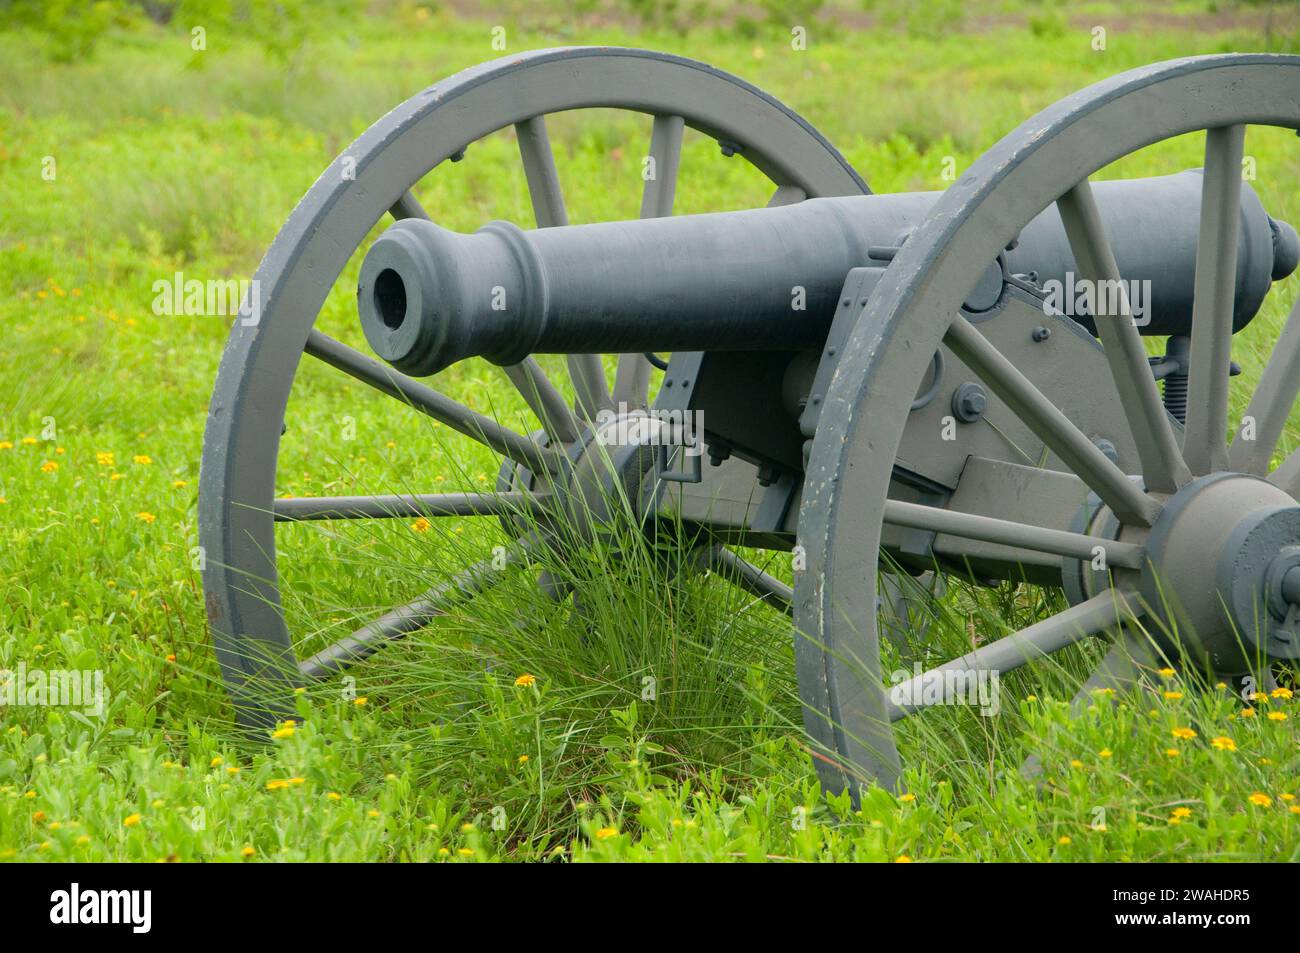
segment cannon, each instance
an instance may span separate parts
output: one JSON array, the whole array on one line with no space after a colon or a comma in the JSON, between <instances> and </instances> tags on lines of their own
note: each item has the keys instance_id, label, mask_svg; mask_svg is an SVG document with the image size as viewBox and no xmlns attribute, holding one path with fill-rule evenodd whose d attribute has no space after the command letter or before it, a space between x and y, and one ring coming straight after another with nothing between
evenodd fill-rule
<instances>
[{"instance_id":1,"label":"cannon","mask_svg":"<svg viewBox=\"0 0 1300 953\"><path fill-rule=\"evenodd\" d=\"M555 525L590 527L622 506L644 526L689 525L701 566L735 582L789 616L807 734L823 784L833 791L896 783L901 767L891 725L945 699L961 676L1004 673L1090 638L1107 641L1106 657L1078 691L1081 706L1101 687L1129 691L1158 667L1273 686L1273 665L1300 659L1300 453L1280 454L1300 382L1300 307L1292 307L1280 333L1255 319L1300 260L1296 231L1268 213L1241 173L1247 125L1300 129L1300 57L1232 54L1174 60L1117 75L1061 101L1014 129L942 193L878 194L808 122L756 87L696 61L637 49L567 48L506 57L425 89L371 127L318 179L275 238L225 350L210 407L199 492L206 606L217 656L242 723L264 727L290 711L293 688L334 675L528 564L529 552ZM276 499L276 472L287 401L305 354L488 446L503 458L495 492ZM335 643L300 658L284 615L275 528L285 522L413 517L490 517L520 537L508 560L470 564ZM925 633L881 622L900 579L910 576L1060 589L1065 609L897 684L885 683L880 638L924 641ZM545 123L548 114L603 107L647 114L652 165L636 220L570 225ZM413 189L487 135L514 127L537 228L496 220L467 235L443 228ZM771 179L771 200L761 209L672 215L684 133L690 127ZM540 425L526 434L461 404L421 380L476 358L501 366ZM1092 177L1134 152L1188 133L1204 133L1204 167L1131 180ZM331 286L358 257L357 316L371 355L322 333L316 320ZM1235 392L1234 334L1277 339L1252 394ZM761 570L734 547L792 551L793 586ZM546 376L536 354L564 354L571 393Z\"/></svg>"}]
</instances>

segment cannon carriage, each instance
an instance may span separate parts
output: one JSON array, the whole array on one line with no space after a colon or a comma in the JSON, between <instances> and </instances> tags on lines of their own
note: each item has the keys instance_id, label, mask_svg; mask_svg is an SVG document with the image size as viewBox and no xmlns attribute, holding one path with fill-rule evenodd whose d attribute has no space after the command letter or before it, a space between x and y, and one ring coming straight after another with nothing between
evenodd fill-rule
<instances>
[{"instance_id":1,"label":"cannon carriage","mask_svg":"<svg viewBox=\"0 0 1300 953\"><path fill-rule=\"evenodd\" d=\"M1201 57L1150 66L1097 84L1037 115L996 145L945 192L876 195L820 133L766 93L698 62L644 51L578 47L524 54L476 67L420 93L378 122L324 173L289 218L259 269L253 321L235 322L211 403L199 496L207 607L218 658L242 721L257 727L283 716L296 684L333 675L517 569L492 562L470 565L328 648L299 659L281 608L274 527L290 520L483 515L517 528L517 565L552 527L597 524L614 506L633 511L640 525L689 524L701 560L789 613L805 720L824 785L833 790L896 780L900 767L890 725L922 707L920 686L944 672L1005 672L1092 636L1113 646L1080 691L1129 687L1169 661L1208 676L1270 678L1270 665L1300 656L1300 454L1274 461L1300 385L1300 307L1293 310L1243 415L1229 421L1233 342L1300 258L1295 230L1270 216L1240 173L1246 126L1300 127L1300 57L1256 55ZM496 493L275 500L273 488L286 403L301 356L308 355L489 446L503 457ZM899 573L1063 588L1069 608L890 689L880 669L880 594ZM656 174L645 181L639 220L569 225L544 117L565 110L609 107L647 114ZM411 188L484 136L514 126L538 228L492 221L470 235L447 231ZM689 126L756 167L773 183L766 208L672 216L683 131ZM520 433L447 397L421 380L474 357L500 365L539 421L535 433ZM1205 167L1152 178L1089 182L1100 169L1150 144L1204 130ZM353 254L362 254L357 313L372 357L314 327L326 294ZM793 587L738 557L732 546L796 551ZM574 402L543 371L535 354L564 354ZM1143 335L1166 339L1162 354L1149 355ZM611 387L600 353L618 355ZM367 245L385 214L396 220Z\"/></svg>"}]
</instances>

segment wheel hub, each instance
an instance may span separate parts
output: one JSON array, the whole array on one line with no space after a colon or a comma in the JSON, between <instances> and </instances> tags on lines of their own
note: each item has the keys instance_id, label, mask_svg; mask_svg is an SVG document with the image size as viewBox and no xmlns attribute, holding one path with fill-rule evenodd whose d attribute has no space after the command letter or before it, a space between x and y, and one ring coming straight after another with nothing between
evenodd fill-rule
<instances>
[{"instance_id":1,"label":"wheel hub","mask_svg":"<svg viewBox=\"0 0 1300 953\"><path fill-rule=\"evenodd\" d=\"M1284 491L1261 478L1241 473L1221 472L1195 479L1170 497L1147 537L1147 565L1140 573L1139 588L1157 625L1198 657L1208 670L1223 675L1242 674L1256 667L1261 656L1280 659L1300 658L1300 506Z\"/></svg>"}]
</instances>

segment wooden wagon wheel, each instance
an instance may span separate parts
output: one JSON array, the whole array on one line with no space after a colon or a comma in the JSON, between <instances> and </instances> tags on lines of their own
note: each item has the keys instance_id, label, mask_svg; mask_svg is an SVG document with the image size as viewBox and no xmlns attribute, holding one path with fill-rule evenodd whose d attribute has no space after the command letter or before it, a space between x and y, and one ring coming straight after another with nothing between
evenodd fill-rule
<instances>
[{"instance_id":1,"label":"wooden wagon wheel","mask_svg":"<svg viewBox=\"0 0 1300 953\"><path fill-rule=\"evenodd\" d=\"M901 770L891 724L916 709L915 693L887 691L882 679L873 597L881 530L900 525L956 535L1028 554L1055 554L1074 577L1071 607L951 662L938 671L1003 672L1094 635L1112 636L1116 643L1082 691L1134 683L1147 643L1122 624L1137 618L1182 661L1217 675L1239 675L1300 654L1300 505L1300 452L1272 468L1273 455L1300 387L1300 309L1294 307L1248 408L1254 440L1244 426L1229 445L1229 373L1237 267L1243 137L1249 123L1300 129L1300 57L1231 55L1174 61L1131 71L1088 88L1037 115L1003 139L951 187L895 258L857 323L827 397L808 467L799 525L808 565L796 578L797 661L808 729L827 756L818 766L828 789L856 789L870 778L892 786ZM1126 472L1070 420L1069 413L1004 356L959 308L982 272L1039 212L1057 204L1081 275L1092 280L1120 280L1088 178L1112 162L1154 143L1203 129L1206 137L1185 429L1163 406L1146 352L1127 311L1097 320L1101 345L1138 457ZM941 345L976 374L991 393L1050 449L1057 467L1076 476L1096 500L1072 532L889 500L884 493L906 425L914 384ZM1043 322L1043 312L1016 299L1005 304L1026 329ZM1076 561L1101 548L1109 571L1078 573ZM1294 235L1281 240L1283 259L1294 254Z\"/></svg>"},{"instance_id":2,"label":"wooden wagon wheel","mask_svg":"<svg viewBox=\"0 0 1300 953\"><path fill-rule=\"evenodd\" d=\"M463 568L410 604L396 608L340 642L306 659L297 659L282 608L277 569L276 520L312 518L380 518L394 516L502 516L530 503L529 492L275 501L273 497L284 413L300 358L305 353L395 398L393 413L424 412L537 474L556 468L596 414L616 401L645 406L649 381L650 356L621 355L612 394L599 355L570 355L568 366L578 401L577 418L533 358L506 371L549 435L544 442L511 430L313 328L329 289L381 217L428 217L410 190L443 161L461 157L470 144L498 130L514 126L538 227L566 224L567 216L544 122L548 114L583 108L618 108L652 115L649 146L658 174L644 185L642 217L671 215L684 126L716 139L725 153L742 155L776 185L771 204L785 204L809 197L867 193L867 186L832 146L799 116L755 87L699 62L652 52L613 48L569 48L510 56L469 69L414 96L371 127L322 174L283 226L257 272L256 323L236 321L221 363L207 423L200 487L200 532L208 563L203 577L208 617L221 668L243 724L266 725L290 710L289 691L301 682L330 674L435 618L453 598L489 587L500 572L485 563Z\"/></svg>"}]
</instances>

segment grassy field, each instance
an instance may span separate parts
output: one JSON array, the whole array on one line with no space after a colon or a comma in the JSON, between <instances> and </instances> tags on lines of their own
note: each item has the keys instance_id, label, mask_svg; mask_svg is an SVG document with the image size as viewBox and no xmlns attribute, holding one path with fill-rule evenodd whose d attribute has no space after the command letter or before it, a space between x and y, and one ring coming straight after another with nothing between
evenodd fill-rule
<instances>
[{"instance_id":1,"label":"grassy field","mask_svg":"<svg viewBox=\"0 0 1300 953\"><path fill-rule=\"evenodd\" d=\"M68 708L13 705L0 712L0 860L361 860L627 859L1094 860L1292 859L1300 849L1297 740L1290 702L1280 695L1245 707L1226 687L1167 684L1167 691L1069 719L1064 706L1096 650L1084 647L1005 678L999 718L951 708L908 721L899 740L909 771L901 791L870 790L859 811L820 793L802 735L788 621L718 580L693 575L666 587L649 561L634 560L610 574L605 552L582 553L562 568L581 585L589 617L582 625L538 593L525 574L357 670L354 694L331 682L299 697L300 722L259 747L235 736L209 644L194 557L196 486L205 410L230 319L155 315L153 282L171 277L248 278L288 212L324 167L378 116L437 79L493 56L491 26L506 24L509 51L572 43L650 46L701 59L744 76L798 110L831 139L877 191L941 189L947 156L961 169L1031 113L1097 79L1146 62L1188 54L1286 47L1297 23L1275 11L1195 4L987 5L951 27L945 2L929 21L882 4L823 12L804 52L790 49L788 26L753 21L641 26L637 18L580 5L469 17L400 4L282 50L237 31L211 30L199 54L182 24L112 27L88 55L57 63L40 36L0 20L0 452L0 669L101 670L110 697L103 719ZM321 366L306 363L296 379L279 466L281 495L480 489L497 475L491 454ZM323 643L487 552L502 537L480 522L293 527L278 536L288 621L305 646ZM551 124L572 221L634 217L647 121L584 113ZM417 194L440 224L469 230L492 218L533 222L514 141L503 133L427 179ZM750 207L767 200L763 177L703 139L687 138L678 211ZM1043 610L1038 591L1005 589L951 597L933 628L937 650L959 655L974 629L989 638ZM1291 133L1264 130L1247 141L1263 203L1276 217L1300 222L1300 152ZM523 428L521 403L497 369L475 360L438 376L437 387ZM1290 301L1278 293L1236 344L1243 385L1257 377ZM355 260L327 301L320 327L364 348L354 309ZM1201 164L1199 139L1135 156L1110 175L1169 173ZM1017 767L1032 753L1046 766L1039 783L1022 780ZM659 683L653 703L639 697L647 673ZM1093 26L1107 26L1106 50L1092 49Z\"/></svg>"}]
</instances>

